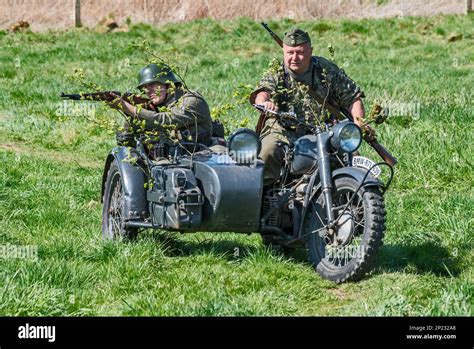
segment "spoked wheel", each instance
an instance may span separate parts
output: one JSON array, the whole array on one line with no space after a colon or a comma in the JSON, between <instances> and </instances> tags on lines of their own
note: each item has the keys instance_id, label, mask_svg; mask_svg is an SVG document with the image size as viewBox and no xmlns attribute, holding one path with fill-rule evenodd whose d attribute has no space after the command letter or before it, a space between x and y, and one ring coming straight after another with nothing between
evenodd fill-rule
<instances>
[{"instance_id":1,"label":"spoked wheel","mask_svg":"<svg viewBox=\"0 0 474 349\"><path fill-rule=\"evenodd\" d=\"M132 239L136 237L137 233L137 229L133 228L125 228L123 217L124 213L124 197L122 179L115 160L114 160L111 165L108 173L104 192L102 218L102 232L103 238L107 240Z\"/></svg>"},{"instance_id":2,"label":"spoked wheel","mask_svg":"<svg viewBox=\"0 0 474 349\"><path fill-rule=\"evenodd\" d=\"M305 222L305 232L314 232L309 235L308 245L310 260L318 273L325 278L338 283L359 280L372 268L376 254L382 243L385 227L385 212L383 196L378 188L374 187L361 188L355 197L350 201L359 185L352 177L342 177L334 180L333 201L334 213L336 220L334 234L330 235L327 229L323 228L327 222L325 213L324 200L322 195L312 201Z\"/></svg>"}]
</instances>

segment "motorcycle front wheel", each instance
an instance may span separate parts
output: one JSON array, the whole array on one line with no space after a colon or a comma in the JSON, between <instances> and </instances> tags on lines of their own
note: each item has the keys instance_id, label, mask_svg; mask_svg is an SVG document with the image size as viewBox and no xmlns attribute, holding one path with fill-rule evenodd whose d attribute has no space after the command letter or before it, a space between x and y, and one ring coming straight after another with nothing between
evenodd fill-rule
<instances>
[{"instance_id":1,"label":"motorcycle front wheel","mask_svg":"<svg viewBox=\"0 0 474 349\"><path fill-rule=\"evenodd\" d=\"M124 194L122 178L115 159L111 164L108 172L104 191L102 217L102 235L105 240L116 240L125 239L130 240L136 237L138 229L134 228L127 228L124 223Z\"/></svg>"},{"instance_id":2,"label":"motorcycle front wheel","mask_svg":"<svg viewBox=\"0 0 474 349\"><path fill-rule=\"evenodd\" d=\"M325 227L327 223L323 195L321 194L311 202L305 221L305 232L311 233L307 241L310 261L316 270L322 277L337 283L360 280L372 269L377 251L382 246L383 242L386 215L383 197L378 187L369 187L361 188L353 199L354 194L359 186L358 182L351 177L339 177L334 181L333 198L334 215L336 219L335 234L330 235Z\"/></svg>"}]
</instances>

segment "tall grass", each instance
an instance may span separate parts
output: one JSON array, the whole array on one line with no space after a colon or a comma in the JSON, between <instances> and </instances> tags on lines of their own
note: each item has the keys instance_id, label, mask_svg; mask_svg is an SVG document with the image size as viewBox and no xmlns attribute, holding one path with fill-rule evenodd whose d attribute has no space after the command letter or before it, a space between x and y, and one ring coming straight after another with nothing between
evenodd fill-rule
<instances>
[{"instance_id":1,"label":"tall grass","mask_svg":"<svg viewBox=\"0 0 474 349\"><path fill-rule=\"evenodd\" d=\"M165 23L181 23L196 19L209 18L217 20L232 19L238 16L243 16L258 20L273 18L289 18L297 20L311 20L325 18L349 18L353 19L410 16L423 16L439 14L463 14L466 9L466 2L462 0L405 0L391 1L369 0L341 0L337 1L311 0L264 0L255 1L247 0L234 0L230 2L224 2L217 0L162 0L158 1L140 0L123 0L105 1L81 0L81 19L84 26L93 27L108 20L116 20L119 25L125 25L129 20L157 25ZM20 1L6 0L0 3L0 28L7 27L19 21L28 21L34 30L62 29L72 28L75 24L74 19L74 2L66 0L24 0Z\"/></svg>"}]
</instances>

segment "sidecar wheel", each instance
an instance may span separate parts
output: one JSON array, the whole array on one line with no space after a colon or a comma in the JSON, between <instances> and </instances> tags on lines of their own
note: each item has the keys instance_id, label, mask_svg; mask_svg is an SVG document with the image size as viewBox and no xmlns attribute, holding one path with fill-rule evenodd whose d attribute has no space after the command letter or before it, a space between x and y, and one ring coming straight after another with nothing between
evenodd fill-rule
<instances>
[{"instance_id":1,"label":"sidecar wheel","mask_svg":"<svg viewBox=\"0 0 474 349\"><path fill-rule=\"evenodd\" d=\"M130 240L136 237L138 230L135 228L126 228L123 221L124 213L124 197L122 177L118 168L115 159L111 164L108 172L104 191L102 217L102 235L105 240L118 240L125 239Z\"/></svg>"},{"instance_id":2,"label":"sidecar wheel","mask_svg":"<svg viewBox=\"0 0 474 349\"><path fill-rule=\"evenodd\" d=\"M309 212L305 220L305 232L312 231L307 242L310 260L317 272L326 279L339 283L360 280L372 269L378 249L382 246L385 227L385 209L383 196L377 187L368 187L360 189L356 197L344 212L343 210L358 187L358 182L350 177L344 177L334 180L333 203L334 207L341 207L340 211L335 211L335 217L340 217L337 229L337 243L327 235L325 230L320 230L323 226L321 221L326 222L323 196L321 195L311 203Z\"/></svg>"}]
</instances>

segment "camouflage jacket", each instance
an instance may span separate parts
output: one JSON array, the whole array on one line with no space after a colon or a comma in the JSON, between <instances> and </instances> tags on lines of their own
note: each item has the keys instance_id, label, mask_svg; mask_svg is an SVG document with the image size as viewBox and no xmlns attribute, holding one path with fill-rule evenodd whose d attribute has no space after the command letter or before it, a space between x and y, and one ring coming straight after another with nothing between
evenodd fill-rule
<instances>
[{"instance_id":1,"label":"camouflage jacket","mask_svg":"<svg viewBox=\"0 0 474 349\"><path fill-rule=\"evenodd\" d=\"M313 56L310 67L306 73L299 75L295 74L282 63L275 60L270 64L270 68L265 74L250 97L250 103L254 104L257 93L264 91L269 93L272 101L278 105L280 111L294 111L299 119L303 119L312 124L319 120L325 119L329 117L319 103L307 92L311 87L315 92L330 103L345 108L349 107L358 97L363 97L363 93L358 85L346 75L344 71L325 58ZM262 132L262 137L271 132L281 134L291 139L301 132L298 128L281 122L269 117L265 123Z\"/></svg>"},{"instance_id":2,"label":"camouflage jacket","mask_svg":"<svg viewBox=\"0 0 474 349\"><path fill-rule=\"evenodd\" d=\"M211 137L212 133L212 122L208 105L204 98L198 92L190 91L185 91L178 89L173 93L169 94L164 103L158 106L159 112L155 112L147 109L141 109L138 114L138 118L144 120L146 130L154 130L168 132L168 136L174 137L176 130L181 132L182 135L189 134L194 140L197 129L198 137L204 140Z\"/></svg>"}]
</instances>

